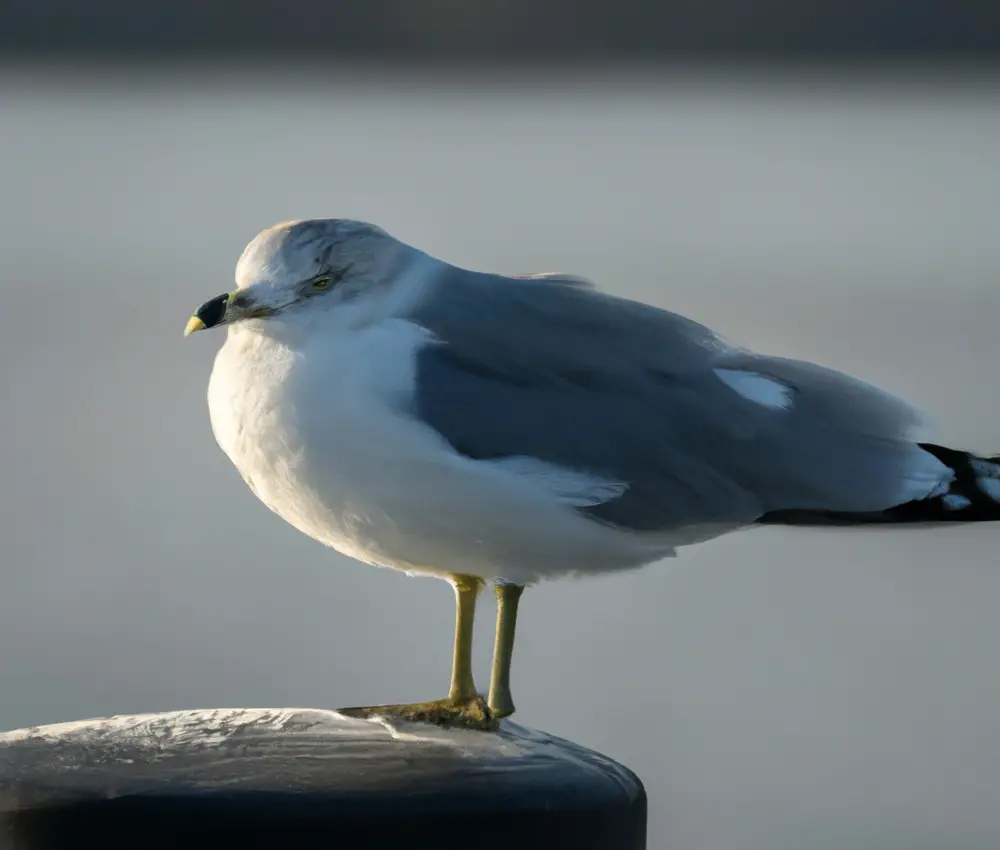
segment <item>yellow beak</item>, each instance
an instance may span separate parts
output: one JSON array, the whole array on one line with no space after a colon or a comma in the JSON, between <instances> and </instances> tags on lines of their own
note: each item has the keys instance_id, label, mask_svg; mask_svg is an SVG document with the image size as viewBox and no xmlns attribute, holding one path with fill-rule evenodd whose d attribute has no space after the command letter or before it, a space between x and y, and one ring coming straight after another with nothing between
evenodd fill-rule
<instances>
[{"instance_id":1,"label":"yellow beak","mask_svg":"<svg viewBox=\"0 0 1000 850\"><path fill-rule=\"evenodd\" d=\"M226 320L230 300L234 293L224 293L213 298L201 305L187 322L184 333L185 337L197 331L218 326Z\"/></svg>"},{"instance_id":2,"label":"yellow beak","mask_svg":"<svg viewBox=\"0 0 1000 850\"><path fill-rule=\"evenodd\" d=\"M188 321L183 332L185 337L195 332L206 329L206 325L201 319L196 316L191 316Z\"/></svg>"}]
</instances>

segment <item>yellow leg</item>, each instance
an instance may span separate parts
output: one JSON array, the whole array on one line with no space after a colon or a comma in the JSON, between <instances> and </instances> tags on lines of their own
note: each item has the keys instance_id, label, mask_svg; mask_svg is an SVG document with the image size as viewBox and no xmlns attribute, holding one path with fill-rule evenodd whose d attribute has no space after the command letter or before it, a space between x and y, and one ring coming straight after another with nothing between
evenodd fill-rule
<instances>
[{"instance_id":1,"label":"yellow leg","mask_svg":"<svg viewBox=\"0 0 1000 850\"><path fill-rule=\"evenodd\" d=\"M473 634L476 600L484 582L480 578L463 575L454 575L451 579L456 594L456 617L452 672L449 699L459 701L475 698L477 694L473 676L472 661Z\"/></svg>"},{"instance_id":2,"label":"yellow leg","mask_svg":"<svg viewBox=\"0 0 1000 850\"><path fill-rule=\"evenodd\" d=\"M476 692L472 668L472 652L474 617L477 596L484 582L478 577L456 574L449 577L456 593L456 620L451 683L448 698L423 703L344 708L339 711L349 716L365 718L386 718L489 731L496 728L496 721L487 708L486 701Z\"/></svg>"},{"instance_id":3,"label":"yellow leg","mask_svg":"<svg viewBox=\"0 0 1000 850\"><path fill-rule=\"evenodd\" d=\"M497 598L497 614L495 644L488 701L488 706L494 717L500 718L512 715L515 709L510 690L510 673L515 634L518 605L524 587L515 584L497 583L494 587Z\"/></svg>"}]
</instances>

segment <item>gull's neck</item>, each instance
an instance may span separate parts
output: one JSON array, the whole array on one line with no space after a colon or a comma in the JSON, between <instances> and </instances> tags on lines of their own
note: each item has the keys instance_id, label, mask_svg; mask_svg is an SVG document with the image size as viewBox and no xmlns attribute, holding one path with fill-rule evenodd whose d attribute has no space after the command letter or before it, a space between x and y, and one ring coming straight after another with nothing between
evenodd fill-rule
<instances>
[{"instance_id":1,"label":"gull's neck","mask_svg":"<svg viewBox=\"0 0 1000 850\"><path fill-rule=\"evenodd\" d=\"M447 263L419 250L400 243L400 250L396 257L396 261L383 282L372 287L358 298L358 304L368 321L390 318L408 318L424 300L431 296L435 286L449 267Z\"/></svg>"}]
</instances>

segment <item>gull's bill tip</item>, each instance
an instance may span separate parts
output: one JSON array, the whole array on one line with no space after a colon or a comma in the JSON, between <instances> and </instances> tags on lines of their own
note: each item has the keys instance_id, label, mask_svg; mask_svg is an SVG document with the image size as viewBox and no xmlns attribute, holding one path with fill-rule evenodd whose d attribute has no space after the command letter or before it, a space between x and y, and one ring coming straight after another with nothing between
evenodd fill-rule
<instances>
[{"instance_id":1,"label":"gull's bill tip","mask_svg":"<svg viewBox=\"0 0 1000 850\"><path fill-rule=\"evenodd\" d=\"M194 315L189 318L189 319L185 327L184 332L185 337L197 331L203 330L206 328L206 324L198 316Z\"/></svg>"}]
</instances>

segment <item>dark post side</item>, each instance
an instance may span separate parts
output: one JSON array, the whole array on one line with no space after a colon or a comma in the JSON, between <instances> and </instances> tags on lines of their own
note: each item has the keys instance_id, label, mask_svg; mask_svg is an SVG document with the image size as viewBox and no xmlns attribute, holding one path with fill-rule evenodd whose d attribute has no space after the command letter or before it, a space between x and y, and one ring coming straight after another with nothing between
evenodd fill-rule
<instances>
[{"instance_id":1,"label":"dark post side","mask_svg":"<svg viewBox=\"0 0 1000 850\"><path fill-rule=\"evenodd\" d=\"M646 828L646 796L640 780L627 769L590 749L506 722L494 734L413 724L390 726L319 710L221 709L106 718L0 733L0 847L4 850L126 850L198 850L218 847L353 850L391 848L450 850L644 850Z\"/></svg>"}]
</instances>

